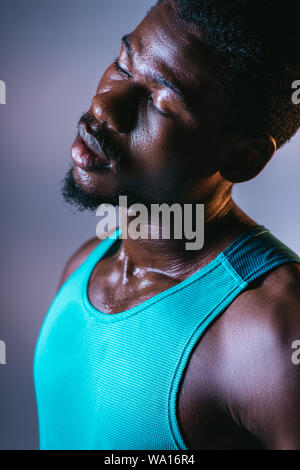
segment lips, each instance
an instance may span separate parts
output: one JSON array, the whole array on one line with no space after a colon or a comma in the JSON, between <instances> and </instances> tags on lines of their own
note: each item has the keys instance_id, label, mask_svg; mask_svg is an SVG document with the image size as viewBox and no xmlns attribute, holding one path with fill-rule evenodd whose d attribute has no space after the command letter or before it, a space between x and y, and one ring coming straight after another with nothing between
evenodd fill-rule
<instances>
[{"instance_id":1,"label":"lips","mask_svg":"<svg viewBox=\"0 0 300 470\"><path fill-rule=\"evenodd\" d=\"M100 144L96 138L88 131L85 123L80 123L79 128L79 133L72 146L71 152L71 156L75 165L84 170L90 172L94 172L105 169L111 168L112 164L111 160L107 156L104 152Z\"/></svg>"}]
</instances>

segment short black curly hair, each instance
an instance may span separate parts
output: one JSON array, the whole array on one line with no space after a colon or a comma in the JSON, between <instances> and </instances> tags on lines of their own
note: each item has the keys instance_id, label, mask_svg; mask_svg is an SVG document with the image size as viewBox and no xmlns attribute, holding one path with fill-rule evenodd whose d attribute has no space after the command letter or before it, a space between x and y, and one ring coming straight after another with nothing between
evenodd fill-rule
<instances>
[{"instance_id":1,"label":"short black curly hair","mask_svg":"<svg viewBox=\"0 0 300 470\"><path fill-rule=\"evenodd\" d=\"M215 78L222 93L229 99L232 106L233 124L242 130L255 133L268 133L274 137L278 148L288 141L296 132L300 126L300 106L292 103L292 83L300 78L300 0L173 0L180 19L187 24L192 23L198 26L204 36L206 43L224 58ZM166 0L159 0L157 5Z\"/></svg>"}]
</instances>

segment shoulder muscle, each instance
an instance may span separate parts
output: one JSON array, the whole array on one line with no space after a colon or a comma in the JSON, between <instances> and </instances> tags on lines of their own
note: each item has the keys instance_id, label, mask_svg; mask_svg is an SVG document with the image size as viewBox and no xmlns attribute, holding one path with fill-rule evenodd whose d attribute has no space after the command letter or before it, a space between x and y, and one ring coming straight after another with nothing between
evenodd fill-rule
<instances>
[{"instance_id":1,"label":"shoulder muscle","mask_svg":"<svg viewBox=\"0 0 300 470\"><path fill-rule=\"evenodd\" d=\"M215 358L219 363L216 369L218 390L223 404L237 423L252 433L267 449L300 449L300 364L296 366L292 359L294 351L293 346L300 338L300 265L288 264L274 270L257 285L240 295L215 325Z\"/></svg>"}]
</instances>

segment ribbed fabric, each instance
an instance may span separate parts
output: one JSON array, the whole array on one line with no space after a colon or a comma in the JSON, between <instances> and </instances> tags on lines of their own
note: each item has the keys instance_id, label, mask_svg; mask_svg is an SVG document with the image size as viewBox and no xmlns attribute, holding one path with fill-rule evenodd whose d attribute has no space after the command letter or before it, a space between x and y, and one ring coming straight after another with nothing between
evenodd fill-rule
<instances>
[{"instance_id":1,"label":"ribbed fabric","mask_svg":"<svg viewBox=\"0 0 300 470\"><path fill-rule=\"evenodd\" d=\"M279 241L263 226L257 226L240 236L224 251L205 267L187 279L135 307L116 314L107 314L99 311L92 306L88 298L88 281L95 266L119 237L119 231L100 243L85 261L64 284L54 300L46 317L37 342L34 360L34 379L38 410L41 449L166 450L187 449L177 422L176 401L180 381L193 347L209 326L247 286L250 282L275 267L290 262L300 262L299 257Z\"/></svg>"}]
</instances>

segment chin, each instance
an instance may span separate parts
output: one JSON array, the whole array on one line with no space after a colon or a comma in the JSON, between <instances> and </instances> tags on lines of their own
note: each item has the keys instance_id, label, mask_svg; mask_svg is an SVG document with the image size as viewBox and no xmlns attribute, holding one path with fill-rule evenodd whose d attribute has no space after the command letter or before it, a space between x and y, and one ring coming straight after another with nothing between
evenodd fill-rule
<instances>
[{"instance_id":1,"label":"chin","mask_svg":"<svg viewBox=\"0 0 300 470\"><path fill-rule=\"evenodd\" d=\"M75 167L69 169L63 181L62 192L64 198L66 202L74 206L79 210L89 210L94 211L102 204L110 204L114 206L118 206L119 196L118 186L117 182L109 177L100 183L98 174L85 171L74 166ZM101 179L105 179L101 174Z\"/></svg>"},{"instance_id":2,"label":"chin","mask_svg":"<svg viewBox=\"0 0 300 470\"><path fill-rule=\"evenodd\" d=\"M87 194L92 194L96 196L107 195L115 195L118 191L119 183L118 176L109 168L103 169L98 172L92 172L84 170L74 165L72 172L74 179L75 183Z\"/></svg>"}]
</instances>

